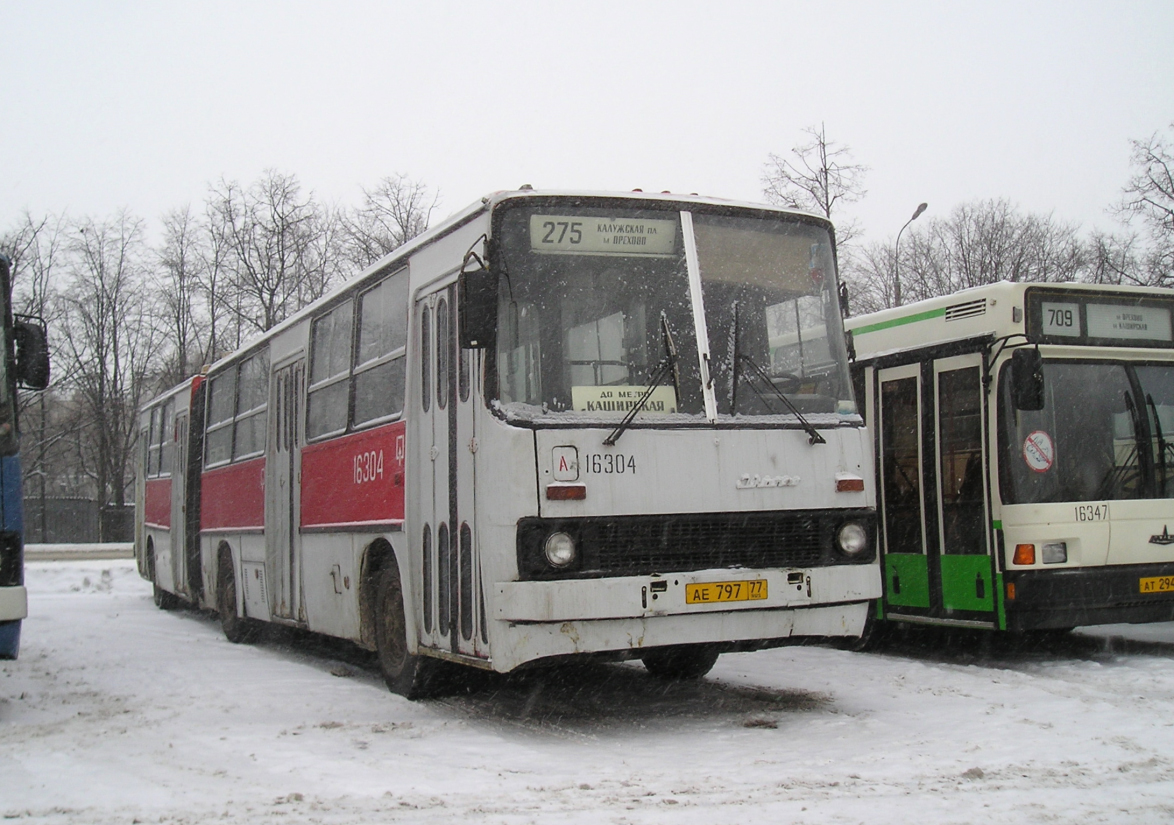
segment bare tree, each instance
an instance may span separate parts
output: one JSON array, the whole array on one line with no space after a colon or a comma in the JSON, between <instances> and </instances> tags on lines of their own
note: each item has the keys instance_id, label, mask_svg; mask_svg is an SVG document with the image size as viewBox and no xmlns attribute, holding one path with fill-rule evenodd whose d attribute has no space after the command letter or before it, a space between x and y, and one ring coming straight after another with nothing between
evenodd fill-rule
<instances>
[{"instance_id":1,"label":"bare tree","mask_svg":"<svg viewBox=\"0 0 1174 825\"><path fill-rule=\"evenodd\" d=\"M1098 236L1093 238L1093 253L1097 261L1094 278L1101 282L1130 283L1168 287L1174 285L1174 137L1168 140L1155 133L1146 140L1130 140L1133 174L1123 190L1122 198L1113 211L1130 227L1140 224L1144 238L1132 233L1121 236ZM1174 135L1174 122L1168 127Z\"/></svg>"},{"instance_id":2,"label":"bare tree","mask_svg":"<svg viewBox=\"0 0 1174 825\"><path fill-rule=\"evenodd\" d=\"M1167 257L1147 244L1134 232L1114 233L1094 232L1088 243L1089 270L1085 277L1089 282L1101 284L1120 284L1174 288L1174 271Z\"/></svg>"},{"instance_id":3,"label":"bare tree","mask_svg":"<svg viewBox=\"0 0 1174 825\"><path fill-rule=\"evenodd\" d=\"M248 334L266 331L326 292L338 276L334 257L323 240L324 234L333 234L333 219L310 195L303 197L297 177L270 170L245 190L237 182L221 181L209 195L210 234L224 243L225 265L232 278L218 287L218 303L232 319L236 340L231 344L238 347Z\"/></svg>"},{"instance_id":4,"label":"bare tree","mask_svg":"<svg viewBox=\"0 0 1174 825\"><path fill-rule=\"evenodd\" d=\"M124 211L106 222L84 219L69 236L70 282L63 297L69 316L61 326L62 352L77 366L73 384L80 421L76 423L79 465L94 479L100 504L124 505L132 471L139 408L146 398L156 339L144 285L146 252L141 220Z\"/></svg>"},{"instance_id":5,"label":"bare tree","mask_svg":"<svg viewBox=\"0 0 1174 825\"><path fill-rule=\"evenodd\" d=\"M372 189L363 189L363 204L344 217L345 251L347 259L360 271L428 229L432 213L439 203L439 194L431 192L423 182L411 179L401 173L383 179Z\"/></svg>"},{"instance_id":6,"label":"bare tree","mask_svg":"<svg viewBox=\"0 0 1174 825\"><path fill-rule=\"evenodd\" d=\"M1015 282L1072 281L1087 273L1089 256L1073 225L1057 221L1050 215L1024 214L1005 199L975 201L961 204L947 217L934 219L907 234L900 250L899 266L904 301L914 301L949 294L959 290L1003 280ZM896 262L892 242L877 242L865 247L849 279L853 286L857 311L868 312L897 305L893 289Z\"/></svg>"},{"instance_id":7,"label":"bare tree","mask_svg":"<svg viewBox=\"0 0 1174 825\"><path fill-rule=\"evenodd\" d=\"M160 299L167 354L160 378L160 391L190 377L194 361L201 362L207 323L199 311L198 300L202 269L207 258L206 233L189 207L169 211L163 218L163 242L157 253L158 266L154 271L152 280Z\"/></svg>"},{"instance_id":8,"label":"bare tree","mask_svg":"<svg viewBox=\"0 0 1174 825\"><path fill-rule=\"evenodd\" d=\"M827 139L824 124L803 129L811 140L794 147L787 156L769 154L762 177L763 193L768 202L793 208L814 212L831 220L839 206L861 200L867 194L862 184L869 167L851 162L852 154L849 147L839 145ZM858 234L858 230L852 221L837 221L837 236L839 245L845 248Z\"/></svg>"}]
</instances>

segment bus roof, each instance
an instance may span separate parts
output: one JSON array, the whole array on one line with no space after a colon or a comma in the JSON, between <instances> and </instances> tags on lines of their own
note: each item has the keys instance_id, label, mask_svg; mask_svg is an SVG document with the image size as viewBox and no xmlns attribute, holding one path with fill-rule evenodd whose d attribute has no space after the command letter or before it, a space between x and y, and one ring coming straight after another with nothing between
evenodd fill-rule
<instances>
[{"instance_id":1,"label":"bus roof","mask_svg":"<svg viewBox=\"0 0 1174 825\"><path fill-rule=\"evenodd\" d=\"M1025 306L1028 292L1057 292L1076 294L1148 297L1170 299L1171 291L1163 288L1068 283L1000 282L961 290L950 295L927 299L898 307L845 319L845 329L851 332L858 360L866 360L911 349L990 335L994 338L1025 333Z\"/></svg>"}]
</instances>

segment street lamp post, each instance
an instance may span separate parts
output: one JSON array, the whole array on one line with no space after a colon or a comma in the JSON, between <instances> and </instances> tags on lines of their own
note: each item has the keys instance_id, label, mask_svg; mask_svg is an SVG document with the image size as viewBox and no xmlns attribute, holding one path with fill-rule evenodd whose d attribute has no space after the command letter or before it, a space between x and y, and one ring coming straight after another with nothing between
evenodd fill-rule
<instances>
[{"instance_id":1,"label":"street lamp post","mask_svg":"<svg viewBox=\"0 0 1174 825\"><path fill-rule=\"evenodd\" d=\"M899 231L895 244L894 255L894 306L901 306L901 291L899 275L899 244L901 235L906 227L920 216L927 209L927 203L922 202L916 209L911 217L902 227Z\"/></svg>"}]
</instances>

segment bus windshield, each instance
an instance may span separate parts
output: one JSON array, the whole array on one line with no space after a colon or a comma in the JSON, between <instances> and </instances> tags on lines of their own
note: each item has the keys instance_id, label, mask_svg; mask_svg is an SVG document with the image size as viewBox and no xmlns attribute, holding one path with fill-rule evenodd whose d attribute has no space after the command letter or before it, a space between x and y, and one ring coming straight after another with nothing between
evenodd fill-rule
<instances>
[{"instance_id":1,"label":"bus windshield","mask_svg":"<svg viewBox=\"0 0 1174 825\"><path fill-rule=\"evenodd\" d=\"M0 454L7 455L17 452L18 442L15 424L15 412L8 371L8 359L0 356ZM11 318L8 303L8 296L0 289L0 317L3 321L4 351L8 351L8 342L13 332L7 319Z\"/></svg>"},{"instance_id":2,"label":"bus windshield","mask_svg":"<svg viewBox=\"0 0 1174 825\"><path fill-rule=\"evenodd\" d=\"M1016 410L1010 400L1010 369L1004 368L999 388L1002 501L1007 504L1093 501L1174 497L1174 365L1097 361L1072 362L1044 360L1045 404L1041 411Z\"/></svg>"},{"instance_id":3,"label":"bus windshield","mask_svg":"<svg viewBox=\"0 0 1174 825\"><path fill-rule=\"evenodd\" d=\"M679 420L705 417L707 389L718 417L786 415L854 411L838 307L831 237L824 227L784 215L683 213L667 207L601 207L565 202L507 207L500 219L498 237L503 273L500 284L496 361L498 400L508 416L521 418L610 419L626 414L646 392L656 374L663 376L642 407L638 420ZM702 362L709 373L709 388L703 380Z\"/></svg>"}]
</instances>

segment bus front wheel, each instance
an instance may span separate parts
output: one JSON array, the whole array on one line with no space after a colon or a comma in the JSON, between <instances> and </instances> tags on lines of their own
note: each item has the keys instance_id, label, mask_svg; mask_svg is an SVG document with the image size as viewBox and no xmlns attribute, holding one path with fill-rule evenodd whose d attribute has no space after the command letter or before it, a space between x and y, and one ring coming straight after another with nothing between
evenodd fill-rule
<instances>
[{"instance_id":1,"label":"bus front wheel","mask_svg":"<svg viewBox=\"0 0 1174 825\"><path fill-rule=\"evenodd\" d=\"M654 677L666 680L687 680L700 679L712 669L720 654L718 650L705 645L684 645L650 650L641 657L646 670Z\"/></svg>"},{"instance_id":2,"label":"bus front wheel","mask_svg":"<svg viewBox=\"0 0 1174 825\"><path fill-rule=\"evenodd\" d=\"M409 653L402 587L398 570L394 565L377 572L376 587L376 610L375 639L380 669L388 688L393 692L409 699L425 698L429 694L439 662L433 659Z\"/></svg>"}]
</instances>

